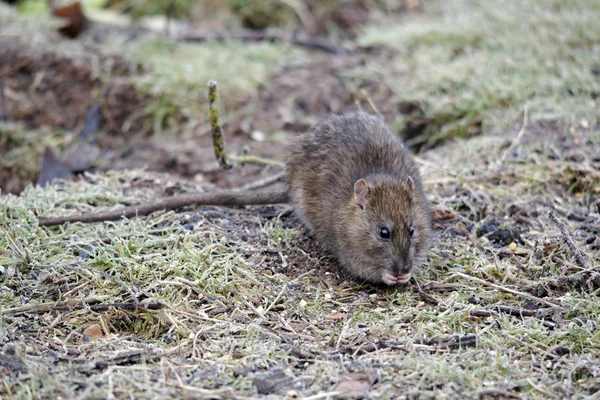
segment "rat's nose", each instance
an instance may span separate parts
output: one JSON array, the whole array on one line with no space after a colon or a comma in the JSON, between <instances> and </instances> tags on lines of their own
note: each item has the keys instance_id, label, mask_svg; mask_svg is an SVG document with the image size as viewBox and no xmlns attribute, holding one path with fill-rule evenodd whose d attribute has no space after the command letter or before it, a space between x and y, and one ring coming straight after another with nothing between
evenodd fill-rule
<instances>
[{"instance_id":1,"label":"rat's nose","mask_svg":"<svg viewBox=\"0 0 600 400\"><path fill-rule=\"evenodd\" d=\"M392 269L395 274L398 275L405 275L410 273L411 269L411 261L407 259L404 262L399 260L394 264Z\"/></svg>"}]
</instances>

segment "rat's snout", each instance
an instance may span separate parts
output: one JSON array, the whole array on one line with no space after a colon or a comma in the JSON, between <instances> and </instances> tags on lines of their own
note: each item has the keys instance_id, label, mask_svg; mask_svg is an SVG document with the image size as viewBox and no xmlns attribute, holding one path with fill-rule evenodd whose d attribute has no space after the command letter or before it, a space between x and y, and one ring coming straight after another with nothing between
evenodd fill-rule
<instances>
[{"instance_id":1,"label":"rat's snout","mask_svg":"<svg viewBox=\"0 0 600 400\"><path fill-rule=\"evenodd\" d=\"M397 275L405 275L410 273L412 268L412 264L411 260L407 259L408 260L396 260L392 266L392 271Z\"/></svg>"},{"instance_id":2,"label":"rat's snout","mask_svg":"<svg viewBox=\"0 0 600 400\"><path fill-rule=\"evenodd\" d=\"M389 271L385 270L382 274L381 278L384 283L391 286L393 285L397 285L404 284L408 282L411 276L411 274L410 273L402 274L395 274Z\"/></svg>"}]
</instances>

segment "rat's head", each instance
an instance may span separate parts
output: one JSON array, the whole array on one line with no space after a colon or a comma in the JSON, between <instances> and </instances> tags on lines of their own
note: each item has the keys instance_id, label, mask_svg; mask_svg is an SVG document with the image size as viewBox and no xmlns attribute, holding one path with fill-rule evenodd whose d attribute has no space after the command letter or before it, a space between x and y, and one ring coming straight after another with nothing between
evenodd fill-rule
<instances>
[{"instance_id":1,"label":"rat's head","mask_svg":"<svg viewBox=\"0 0 600 400\"><path fill-rule=\"evenodd\" d=\"M374 175L356 181L354 185L354 195L350 205L350 224L347 233L347 247L351 255L347 267L357 276L368 281L383 282L389 285L405 284L410 278L411 272L425 262L431 233L429 211L425 199L416 191L414 179L409 176L403 179Z\"/></svg>"}]
</instances>

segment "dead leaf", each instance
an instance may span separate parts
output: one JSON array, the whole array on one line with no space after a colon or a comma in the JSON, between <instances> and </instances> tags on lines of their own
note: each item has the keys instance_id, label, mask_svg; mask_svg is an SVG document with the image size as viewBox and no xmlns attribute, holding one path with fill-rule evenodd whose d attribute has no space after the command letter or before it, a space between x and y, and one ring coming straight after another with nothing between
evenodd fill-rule
<instances>
[{"instance_id":1,"label":"dead leaf","mask_svg":"<svg viewBox=\"0 0 600 400\"><path fill-rule=\"evenodd\" d=\"M333 387L332 391L339 392L339 397L344 398L366 398L375 380L375 375L364 373L350 373L340 376L339 382Z\"/></svg>"},{"instance_id":2,"label":"dead leaf","mask_svg":"<svg viewBox=\"0 0 600 400\"><path fill-rule=\"evenodd\" d=\"M97 131L98 132L102 115L99 105L93 105L87 114L84 123L82 130L80 133L79 137L84 140L95 140Z\"/></svg>"},{"instance_id":3,"label":"dead leaf","mask_svg":"<svg viewBox=\"0 0 600 400\"><path fill-rule=\"evenodd\" d=\"M81 173L87 170L97 158L100 153L98 146L88 143L77 143L65 156L64 163L69 166L73 173Z\"/></svg>"},{"instance_id":4,"label":"dead leaf","mask_svg":"<svg viewBox=\"0 0 600 400\"><path fill-rule=\"evenodd\" d=\"M57 7L53 9L53 15L68 21L65 25L58 29L62 35L72 39L76 38L77 36L87 28L89 22L82 10L80 2L75 2L71 4L63 7Z\"/></svg>"},{"instance_id":5,"label":"dead leaf","mask_svg":"<svg viewBox=\"0 0 600 400\"><path fill-rule=\"evenodd\" d=\"M451 220L456 218L456 214L451 210L446 210L436 209L431 211L431 216L434 221L440 221Z\"/></svg>"},{"instance_id":6,"label":"dead leaf","mask_svg":"<svg viewBox=\"0 0 600 400\"><path fill-rule=\"evenodd\" d=\"M98 324L94 324L85 329L82 338L81 337L81 342L89 342L98 340L102 338L103 334L101 326Z\"/></svg>"},{"instance_id":7,"label":"dead leaf","mask_svg":"<svg viewBox=\"0 0 600 400\"><path fill-rule=\"evenodd\" d=\"M68 164L58 160L52 149L46 147L38 174L37 185L43 186L55 179L72 179L72 169Z\"/></svg>"},{"instance_id":8,"label":"dead leaf","mask_svg":"<svg viewBox=\"0 0 600 400\"><path fill-rule=\"evenodd\" d=\"M336 321L342 320L347 316L343 313L339 312L333 312L326 316L327 320Z\"/></svg>"}]
</instances>

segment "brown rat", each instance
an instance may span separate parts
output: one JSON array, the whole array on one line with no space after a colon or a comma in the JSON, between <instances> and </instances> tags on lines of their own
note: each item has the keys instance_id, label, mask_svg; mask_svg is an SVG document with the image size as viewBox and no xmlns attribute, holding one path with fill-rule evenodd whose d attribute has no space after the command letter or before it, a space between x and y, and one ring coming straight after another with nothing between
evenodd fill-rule
<instances>
[{"instance_id":1,"label":"brown rat","mask_svg":"<svg viewBox=\"0 0 600 400\"><path fill-rule=\"evenodd\" d=\"M40 219L40 226L56 225L67 222L96 222L130 217L164 209L172 209L190 205L242 205L283 203L291 200L298 216L312 232L319 242L338 259L343 268L356 277L373 282L382 282L391 285L407 283L413 270L425 263L431 239L431 220L428 202L423 192L421 178L413 157L404 147L399 137L391 131L381 119L363 112L353 112L328 118L311 132L299 136L292 141L286 163L286 175L288 188L280 191L243 192L229 191L184 194L149 203L136 205L97 214L75 215L60 218Z\"/></svg>"},{"instance_id":2,"label":"brown rat","mask_svg":"<svg viewBox=\"0 0 600 400\"><path fill-rule=\"evenodd\" d=\"M383 282L390 285L407 283L413 270L424 264L431 243L431 221L429 205L423 191L420 174L413 157L396 134L391 131L381 119L363 112L353 112L330 118L318 126L310 133L300 135L292 142L286 164L286 176L291 200L297 214L323 246L334 255L348 272L357 277L372 282Z\"/></svg>"}]
</instances>

